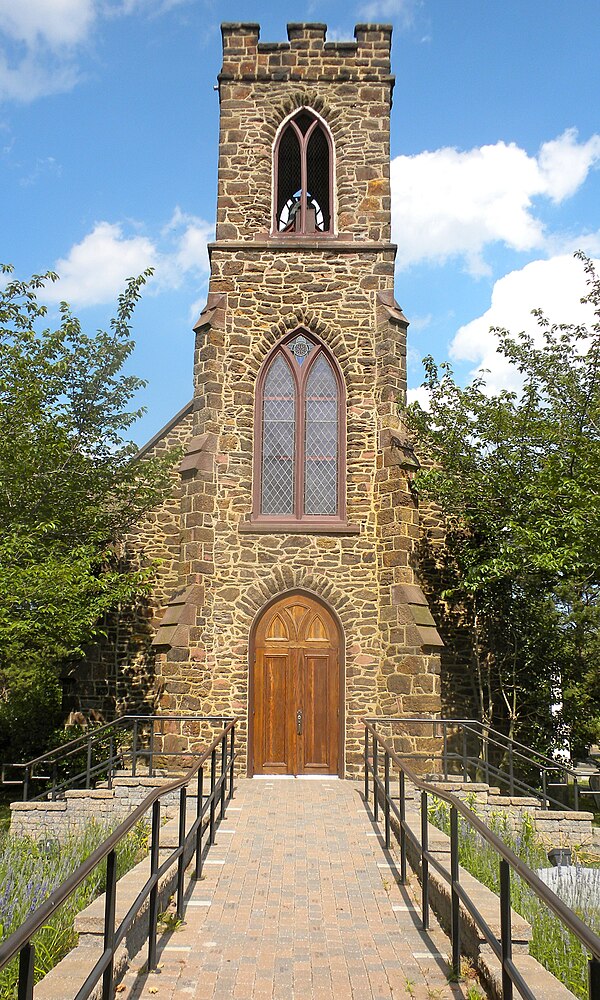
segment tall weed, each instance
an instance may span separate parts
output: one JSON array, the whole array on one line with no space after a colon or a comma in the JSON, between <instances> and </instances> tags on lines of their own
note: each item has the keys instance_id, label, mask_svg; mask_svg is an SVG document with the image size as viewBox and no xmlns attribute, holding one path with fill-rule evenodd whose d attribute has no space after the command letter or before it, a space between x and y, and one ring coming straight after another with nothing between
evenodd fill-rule
<instances>
[{"instance_id":1,"label":"tall weed","mask_svg":"<svg viewBox=\"0 0 600 1000\"><path fill-rule=\"evenodd\" d=\"M0 833L0 943L11 935L48 897L110 834L111 827L92 821L76 835L72 835L62 844L52 839L39 841ZM65 903L54 912L48 922L34 937L36 982L58 963L77 942L74 926L75 915L105 889L106 865L104 861L90 874ZM142 822L122 841L117 850L117 871L119 877L135 865L147 851L148 839L147 825ZM0 972L0 1000L14 1000L17 996L18 957Z\"/></svg>"},{"instance_id":2,"label":"tall weed","mask_svg":"<svg viewBox=\"0 0 600 1000\"><path fill-rule=\"evenodd\" d=\"M584 1000L588 997L588 956L586 950L520 877L511 871L511 906L531 924L533 934L529 950L537 960L576 995ZM459 860L461 865L495 893L499 895L499 856L491 846L476 833L466 820L459 816ZM506 812L491 812L487 824L532 870L549 867L547 852L537 837L531 817L526 814L519 829L515 831L510 829ZM600 899L594 903L589 893L581 893L581 905L573 907L575 911L594 932L600 934ZM433 797L429 807L429 821L448 835L450 828L449 805ZM473 811L473 802L466 802Z\"/></svg>"}]
</instances>

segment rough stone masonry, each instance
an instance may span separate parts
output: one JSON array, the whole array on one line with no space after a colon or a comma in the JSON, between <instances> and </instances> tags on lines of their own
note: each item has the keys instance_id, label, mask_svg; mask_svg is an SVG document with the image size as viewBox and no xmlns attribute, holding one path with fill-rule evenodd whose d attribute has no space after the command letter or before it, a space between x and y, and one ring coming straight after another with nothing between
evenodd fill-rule
<instances>
[{"instance_id":1,"label":"rough stone masonry","mask_svg":"<svg viewBox=\"0 0 600 1000\"><path fill-rule=\"evenodd\" d=\"M148 453L183 441L186 451L174 480L172 496L140 525L129 541L130 552L143 562L160 557L153 597L123 631L120 648L100 651L90 683L106 687L106 662L117 659L120 686L114 689L120 707L151 695L165 712L229 713L239 716L244 760L247 746L253 628L268 603L295 591L311 595L332 611L340 629L344 752L339 773L358 773L362 743L361 717L365 714L429 715L440 711L440 639L415 572L415 548L420 537L419 509L410 487L416 463L401 425L397 406L405 400L407 320L394 298L395 245L390 242L390 112L394 78L390 73L391 26L358 24L352 42L327 42L324 24L289 24L286 43L260 43L258 24L223 24L223 67L219 76L220 122L216 240L209 246L211 269L208 302L195 326L194 399L145 449ZM301 331L326 350L341 373L345 392L345 513L336 523L264 524L257 519L252 485L261 474L254 447L261 417L255 401L260 373L274 347L294 331ZM330 231L302 235L273 229L274 151L283 126L302 107L323 123L331 149L332 220Z\"/></svg>"}]
</instances>

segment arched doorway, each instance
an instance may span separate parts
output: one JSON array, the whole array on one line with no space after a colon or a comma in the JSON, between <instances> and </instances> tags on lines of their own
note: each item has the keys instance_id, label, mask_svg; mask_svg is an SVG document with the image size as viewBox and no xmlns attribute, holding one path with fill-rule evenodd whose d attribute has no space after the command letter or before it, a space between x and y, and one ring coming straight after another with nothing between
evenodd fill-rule
<instances>
[{"instance_id":1,"label":"arched doorway","mask_svg":"<svg viewBox=\"0 0 600 1000\"><path fill-rule=\"evenodd\" d=\"M332 614L315 598L297 593L284 596L269 606L262 614L255 626L251 651L251 730L252 736L250 774L341 774L341 736L342 730L340 632Z\"/></svg>"}]
</instances>

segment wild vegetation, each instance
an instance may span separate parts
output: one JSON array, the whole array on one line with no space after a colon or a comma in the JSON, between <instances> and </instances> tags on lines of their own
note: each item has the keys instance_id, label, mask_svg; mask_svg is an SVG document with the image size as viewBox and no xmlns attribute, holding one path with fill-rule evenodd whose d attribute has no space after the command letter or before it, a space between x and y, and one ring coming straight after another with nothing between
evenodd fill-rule
<instances>
[{"instance_id":1,"label":"wild vegetation","mask_svg":"<svg viewBox=\"0 0 600 1000\"><path fill-rule=\"evenodd\" d=\"M126 437L142 410L133 402L144 382L123 370L135 345L131 335L131 316L149 272L128 282L109 330L86 334L66 303L61 304L54 328L46 327L47 308L39 299L46 284L57 279L52 272L26 281L11 280L9 266L1 269L9 278L0 290L0 760L25 759L45 750L53 729L62 721L60 674L99 633L103 616L143 592L148 576L126 564L119 544L127 530L163 496L173 456L161 460L135 460L136 448Z\"/></svg>"},{"instance_id":2,"label":"wild vegetation","mask_svg":"<svg viewBox=\"0 0 600 1000\"><path fill-rule=\"evenodd\" d=\"M588 998L588 956L582 945L549 910L522 879L513 872L511 876L511 906L532 925L533 936L530 945L530 953L578 997ZM500 890L499 861L497 853L473 829L464 818L459 816L459 860L461 865L481 882L498 895ZM532 822L527 817L517 832L509 830L507 815L503 812L492 813L488 826L534 871L549 866L547 852L536 836ZM581 892L578 903L573 908L595 933L600 933L600 900L594 899L590 893ZM449 835L450 829L449 806L441 800L433 798L429 810L429 818L434 825Z\"/></svg>"},{"instance_id":3,"label":"wild vegetation","mask_svg":"<svg viewBox=\"0 0 600 1000\"><path fill-rule=\"evenodd\" d=\"M464 621L470 636L469 674L479 718L546 751L569 743L574 757L583 753L600 735L600 281L590 260L580 255L588 280L587 302L594 320L587 326L554 324L537 311L538 336L498 329L498 348L521 388L492 394L486 385L484 373L462 389L448 364L437 365L430 356L424 361L430 410L411 405L404 415L429 465L415 479L420 496L439 506L448 528L445 544L433 545L427 556L436 563L441 603Z\"/></svg>"},{"instance_id":4,"label":"wild vegetation","mask_svg":"<svg viewBox=\"0 0 600 1000\"><path fill-rule=\"evenodd\" d=\"M52 839L40 841L0 833L0 943L11 935L24 921L102 842L110 834L110 827L92 821L80 834L71 836L63 845ZM104 862L82 883L76 891L53 915L35 937L35 977L37 982L77 944L74 922L76 914L90 903L105 888L106 866ZM146 823L140 823L121 843L117 850L118 878L135 865L146 854L148 843L148 832ZM15 1000L17 993L18 957L0 972L0 1000Z\"/></svg>"}]
</instances>

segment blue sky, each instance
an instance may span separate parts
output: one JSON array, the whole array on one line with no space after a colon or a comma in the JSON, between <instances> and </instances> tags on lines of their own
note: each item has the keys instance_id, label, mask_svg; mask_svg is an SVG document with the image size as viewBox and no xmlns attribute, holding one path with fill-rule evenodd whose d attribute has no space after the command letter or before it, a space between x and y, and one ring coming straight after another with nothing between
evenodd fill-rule
<instances>
[{"instance_id":1,"label":"blue sky","mask_svg":"<svg viewBox=\"0 0 600 1000\"><path fill-rule=\"evenodd\" d=\"M600 258L600 10L596 5L553 0L366 0L285 3L181 0L0 0L0 260L14 264L19 277L54 268L62 277L48 297L68 299L87 327L107 326L125 277L153 264L156 272L136 313L133 370L149 382L142 399L148 411L135 430L135 439L142 444L191 398L193 323L205 300L208 274L206 243L212 236L216 193L218 98L213 89L221 63L220 21L259 21L262 40L285 40L287 21L327 22L330 38L352 38L355 24L367 20L393 23L393 68L397 78L392 119L393 235L399 246L395 293L410 321L409 384L414 390L421 382L420 358L431 352L440 361L450 358L463 379L483 363L495 388L508 380L488 329L495 324L515 330L531 325L529 310L540 305L558 322L581 317L582 267L571 258L576 248Z\"/></svg>"}]
</instances>

